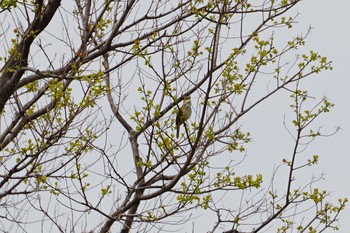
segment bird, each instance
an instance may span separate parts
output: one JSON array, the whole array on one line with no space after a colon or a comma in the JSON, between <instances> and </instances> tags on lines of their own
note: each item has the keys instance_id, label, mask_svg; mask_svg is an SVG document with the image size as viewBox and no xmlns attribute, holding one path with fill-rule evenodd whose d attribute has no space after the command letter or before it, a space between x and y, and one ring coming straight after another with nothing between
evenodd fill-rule
<instances>
[{"instance_id":1,"label":"bird","mask_svg":"<svg viewBox=\"0 0 350 233\"><path fill-rule=\"evenodd\" d=\"M180 127L183 124L190 118L192 112L191 105L191 97L189 96L184 96L183 104L179 110L176 117L176 125L177 135L176 133L177 138L179 137Z\"/></svg>"}]
</instances>

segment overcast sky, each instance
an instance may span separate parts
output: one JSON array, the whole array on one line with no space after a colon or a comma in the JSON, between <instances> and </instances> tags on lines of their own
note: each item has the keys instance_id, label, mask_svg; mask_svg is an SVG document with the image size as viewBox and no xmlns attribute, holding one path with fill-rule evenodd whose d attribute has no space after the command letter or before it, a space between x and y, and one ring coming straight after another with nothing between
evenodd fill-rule
<instances>
[{"instance_id":1,"label":"overcast sky","mask_svg":"<svg viewBox=\"0 0 350 233\"><path fill-rule=\"evenodd\" d=\"M350 65L349 61L350 17L349 11L350 7L350 0L336 0L332 1L322 0L305 0L294 9L300 14L297 20L299 24L294 27L291 34L282 35L289 41L295 34L305 34L310 25L313 29L306 41L306 50L313 50L333 61L333 71L321 73L302 83L302 88L310 90L310 96L315 96L315 102L325 96L335 104L335 108L329 113L323 115L313 124L317 129L319 125L324 133L332 133L339 125L342 129L336 134L330 137L319 138L309 146L302 156L312 157L314 153L320 156L320 163L297 177L299 183L307 183L313 178L324 174L325 179L314 185L331 192L332 201L336 204L338 198L350 198L350 157L349 153L350 125L349 121L350 117L349 99L350 95L349 89L350 85L347 69ZM293 140L283 125L283 119L290 123L293 116L289 107L290 101L287 96L276 95L245 116L242 122L243 129L252 133L253 143L248 146L246 159L242 168L238 166L242 173L247 172L251 174L260 173L264 174L264 186L268 185L274 168L278 166L283 158L290 158L294 144ZM350 203L340 217L340 233L350 233ZM276 177L279 191L282 191L286 176L285 168ZM329 229L325 232L334 232ZM263 232L269 232L268 228ZM292 12L289 16L293 16Z\"/></svg>"},{"instance_id":2,"label":"overcast sky","mask_svg":"<svg viewBox=\"0 0 350 233\"><path fill-rule=\"evenodd\" d=\"M335 0L331 1L323 0L306 0L297 7L298 12L302 14L298 18L299 24L297 28L299 32L306 31L308 26L314 27L311 34L307 40L307 48L317 51L332 60L334 69L332 72L324 72L319 75L318 78L310 82L312 93L319 97L326 95L336 105L332 112L321 117L317 123L325 129L330 131L339 125L343 130L331 137L318 139L309 151L320 155L320 162L318 167L313 171L316 175L325 172L325 179L320 185L332 192L332 197L336 200L337 197L345 197L350 198L350 171L349 167L350 161L349 149L350 129L350 109L349 103L350 91L349 93L350 81L348 75L350 48L349 44L350 34L350 16L349 12L350 6L350 1L346 0ZM256 142L254 147L248 154L249 159L256 159L255 152L261 148L266 151L264 147L273 146L273 142L269 141L259 140L266 137L266 130L270 130L266 124L262 124L261 129L256 132L257 135L253 135ZM275 141L276 145L276 152L272 152L269 156L273 157L280 153L288 152L288 148L283 148L288 146L288 135L279 130L281 141ZM350 204L345 212L341 215L341 233L350 232L350 224L349 220L350 212ZM280 112L274 116L272 120L283 122L283 113ZM272 105L270 111L274 111ZM329 230L326 232L333 232Z\"/></svg>"},{"instance_id":3,"label":"overcast sky","mask_svg":"<svg viewBox=\"0 0 350 233\"><path fill-rule=\"evenodd\" d=\"M350 6L350 1L344 0L327 1L325 0L308 0L303 10L311 14L304 14L302 18L307 22L316 27L310 38L310 42L316 46L318 50L327 55L330 59L334 61L334 71L329 74L329 76L321 88L333 101L336 105L335 109L328 117L327 123L333 125L339 124L343 130L338 134L328 139L329 143L325 145L323 158L321 164L325 171L329 189L342 196L350 197L350 171L349 167L350 161L349 151L350 125L349 121L350 117L349 99L350 95L349 89L350 85L349 73L348 70L350 65L349 60L349 54L350 50L349 46L350 30L349 24L350 20L350 16L349 12ZM343 214L341 223L342 227L340 232L349 232L350 228L349 215L350 217L350 205Z\"/></svg>"},{"instance_id":4,"label":"overcast sky","mask_svg":"<svg viewBox=\"0 0 350 233\"><path fill-rule=\"evenodd\" d=\"M313 175L317 176L324 173L325 180L317 185L330 191L334 200L345 197L350 198L350 171L349 167L350 161L349 149L350 127L349 89L350 85L347 69L350 65L349 61L350 17L349 11L350 7L350 0L305 0L295 8L301 14L298 18L299 23L292 31L304 33L310 25L314 28L307 40L307 50L316 50L333 61L334 70L330 72L324 72L310 81L305 83L305 87L309 87L311 94L319 98L326 96L335 104L335 108L329 113L322 116L315 124L323 127L325 133L334 131L339 125L343 129L331 137L319 139L307 150L311 153L320 155L320 164L305 176L305 182L309 181ZM247 115L243 122L245 131L250 131L254 141L247 151L247 156L245 168L249 174L263 173L267 184L274 167L278 165L282 158L290 155L293 143L289 134L283 127L283 120L290 110L284 99L279 100L280 96L276 96ZM341 233L350 233L350 223L348 219L350 215L350 204L340 217ZM253 113L259 113L258 117ZM285 35L290 39L290 35ZM202 226L208 230L207 226Z\"/></svg>"},{"instance_id":5,"label":"overcast sky","mask_svg":"<svg viewBox=\"0 0 350 233\"><path fill-rule=\"evenodd\" d=\"M322 154L320 165L326 174L326 181L330 190L339 195L350 197L350 172L349 165L350 161L349 152L350 126L349 120L350 116L349 100L350 94L349 90L350 84L348 69L350 65L349 60L350 16L349 12L350 6L350 1L344 0L336 0L332 1L322 0L307 0L299 6L301 13L300 24L305 26L310 25L314 27L313 31L308 40L308 44L316 50L323 54L333 61L334 70L332 72L320 73L321 78L320 82L313 82L318 88L320 93L326 94L335 105L335 109L324 117L324 123L327 128L340 125L342 129L339 133L327 139L321 140L320 147ZM349 232L350 228L350 222L347 220L350 215L350 207L343 215L342 225L346 226L340 232Z\"/></svg>"}]
</instances>

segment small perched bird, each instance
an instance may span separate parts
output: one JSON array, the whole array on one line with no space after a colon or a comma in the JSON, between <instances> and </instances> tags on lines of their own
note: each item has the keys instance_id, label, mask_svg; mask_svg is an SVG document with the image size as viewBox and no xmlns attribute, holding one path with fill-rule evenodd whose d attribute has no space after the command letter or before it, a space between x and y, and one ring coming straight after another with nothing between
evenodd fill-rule
<instances>
[{"instance_id":1,"label":"small perched bird","mask_svg":"<svg viewBox=\"0 0 350 233\"><path fill-rule=\"evenodd\" d=\"M186 121L190 118L192 112L191 107L191 97L189 96L184 96L183 104L179 110L177 114L176 119L177 138L179 137L180 127Z\"/></svg>"}]
</instances>

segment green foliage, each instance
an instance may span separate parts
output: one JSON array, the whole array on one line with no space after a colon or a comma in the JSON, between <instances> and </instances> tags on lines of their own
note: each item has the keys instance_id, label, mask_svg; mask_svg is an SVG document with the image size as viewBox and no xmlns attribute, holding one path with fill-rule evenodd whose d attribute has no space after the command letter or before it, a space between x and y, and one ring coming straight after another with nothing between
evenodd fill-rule
<instances>
[{"instance_id":1,"label":"green foliage","mask_svg":"<svg viewBox=\"0 0 350 233\"><path fill-rule=\"evenodd\" d=\"M105 195L110 195L112 192L110 184L109 186L108 184L106 188L102 188L101 191L102 197L107 196Z\"/></svg>"},{"instance_id":2,"label":"green foliage","mask_svg":"<svg viewBox=\"0 0 350 233\"><path fill-rule=\"evenodd\" d=\"M277 41L279 29L289 30L297 21L287 13L300 0L272 0L261 4L239 0L197 0L175 3L163 0L129 3L117 1L94 1L92 5L77 0L73 8L63 0L57 8L63 22L55 28L40 28L52 19L48 17L56 1L41 5L39 1L7 1L0 2L1 12L18 10L8 18L25 20L13 23L14 29L0 35L9 45L4 45L5 53L0 59L7 67L1 71L6 84L16 80L4 89L11 94L6 101L1 114L0 160L4 168L1 197L2 205L7 207L30 203L41 214L43 226L48 222L61 231L72 231L89 213L98 216L106 225L100 226L100 222L85 225L113 231L107 222L112 222L124 230L149 231L155 230L168 231L165 226L179 216L193 216L191 210L198 207L205 212L212 211L217 218L207 225L215 231L229 225L242 228L242 232L266 230L274 223L274 232L318 232L322 227L337 229L336 222L347 201L342 198L334 205L328 191L317 188L313 179L299 186L301 170L307 170L318 164L321 157L313 153L301 156L308 144L324 134L313 124L320 115L328 112L335 106L326 97L314 106L309 90L300 89L303 79L326 70L332 70L332 63L325 57L314 51L299 55L294 62L290 59L305 42L306 36L299 36L286 42ZM245 132L243 117L277 92L290 91L294 116L292 122L297 134L292 133L295 150L282 160L282 168L288 170L284 186L272 182L264 186L266 178L263 174L250 172L251 163L243 174L244 155L249 153L252 132ZM186 123L186 137L175 138L175 118L184 95L191 95L193 115ZM297 214L307 212L302 205L315 211L310 221L299 221ZM39 202L47 193L55 205L45 207ZM241 200L229 201L224 198L241 195ZM23 211L15 209L13 216L23 216ZM12 219L21 228L27 225ZM176 223L185 227L187 219ZM65 230L60 222L67 222Z\"/></svg>"},{"instance_id":3,"label":"green foliage","mask_svg":"<svg viewBox=\"0 0 350 233\"><path fill-rule=\"evenodd\" d=\"M306 127L320 115L320 114L329 112L334 106L335 105L325 98L314 107L311 109L302 110L301 107L304 106L306 101L310 99L310 96L308 96L308 91L304 90L296 89L290 96L294 101L294 103L290 105L290 106L296 114L296 118L292 123L300 129L304 129ZM320 135L320 131L315 131L311 129L310 132L310 136L313 137Z\"/></svg>"},{"instance_id":4,"label":"green foliage","mask_svg":"<svg viewBox=\"0 0 350 233\"><path fill-rule=\"evenodd\" d=\"M231 140L228 145L228 151L230 152L237 151L244 152L245 150L245 144L249 143L251 140L250 136L250 132L244 133L239 129L238 130L237 128L231 136Z\"/></svg>"},{"instance_id":5,"label":"green foliage","mask_svg":"<svg viewBox=\"0 0 350 233\"><path fill-rule=\"evenodd\" d=\"M11 8L16 8L17 6L17 4L18 0L2 0L0 3L0 8L3 10L11 11L13 9Z\"/></svg>"}]
</instances>

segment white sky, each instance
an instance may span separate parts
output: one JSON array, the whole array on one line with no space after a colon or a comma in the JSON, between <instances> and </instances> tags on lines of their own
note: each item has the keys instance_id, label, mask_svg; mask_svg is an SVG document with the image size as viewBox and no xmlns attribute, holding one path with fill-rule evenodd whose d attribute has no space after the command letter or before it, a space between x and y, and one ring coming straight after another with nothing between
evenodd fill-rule
<instances>
[{"instance_id":1,"label":"white sky","mask_svg":"<svg viewBox=\"0 0 350 233\"><path fill-rule=\"evenodd\" d=\"M326 74L321 74L322 76L330 76L321 83L320 90L326 94L336 105L335 109L328 116L325 122L328 125L340 125L342 129L340 133L323 141L324 145L320 144L320 148L323 153L322 159L320 165L326 174L326 179L327 186L330 190L334 191L334 195L350 197L350 173L349 165L350 161L349 152L350 126L349 118L350 116L349 100L350 94L349 90L350 84L349 74L348 70L349 66L349 54L350 50L349 46L350 30L349 24L350 20L350 16L349 12L350 6L350 1L342 0L327 1L325 0L307 0L302 9L305 13L301 18L305 23L307 22L316 27L309 40L311 44L334 61L334 68L333 72ZM350 222L348 221L350 214L350 205L341 216L341 223L342 229L338 232L349 232L350 228Z\"/></svg>"},{"instance_id":2,"label":"white sky","mask_svg":"<svg viewBox=\"0 0 350 233\"><path fill-rule=\"evenodd\" d=\"M293 9L301 15L296 19L300 23L294 27L291 34L283 35L288 41L295 35L305 34L309 26L314 27L306 42L305 50L315 50L333 62L333 71L322 72L301 83L302 88L309 90L310 95L317 97L315 102L325 96L335 104L335 108L329 113L322 115L313 125L316 129L319 125L324 133L332 133L339 125L342 130L330 137L319 138L309 146L302 156L312 157L315 153L321 157L318 165L301 174L297 174L298 183L308 183L314 177L318 177L323 173L325 179L319 182L314 186L331 192L332 203L337 204L337 198L350 198L350 158L348 154L350 134L350 113L349 104L350 94L348 90L350 86L347 69L350 65L349 61L350 17L349 11L350 7L350 1L344 0L329 1L325 0L306 0ZM241 122L244 132L252 132L253 143L248 146L247 157L242 166L238 166L238 172L251 174L262 173L264 177L264 186L268 185L274 168L278 166L283 158L290 158L293 147L293 140L283 126L283 120L286 116L286 122L290 123L293 118L289 106L291 102L286 96L277 95L247 114ZM350 215L350 203L340 217L340 233L350 232L350 224L348 220ZM284 166L276 178L276 186L282 194L286 178L286 171ZM207 229L204 223L203 227L196 225L195 232ZM335 232L329 228L326 232ZM262 232L270 232L268 228ZM290 12L288 16L294 16ZM290 127L293 133L294 128Z\"/></svg>"},{"instance_id":3,"label":"white sky","mask_svg":"<svg viewBox=\"0 0 350 233\"><path fill-rule=\"evenodd\" d=\"M336 106L331 112L322 116L314 125L323 126L325 132L330 132L340 125L342 129L339 133L331 137L318 139L309 149L310 155L315 154L320 155L320 163L311 173L306 175L305 182L309 181L313 175L318 175L325 172L325 180L318 185L332 192L332 199L350 197L350 170L348 166L350 159L348 153L350 134L350 117L349 100L350 94L348 90L350 86L350 80L346 69L350 66L349 62L350 16L349 12L350 6L350 0L306 0L295 8L302 14L298 17L299 24L293 30L300 33L305 32L309 26L315 27L307 40L307 49L319 52L333 61L334 70L330 72L323 72L306 84L305 87L310 87L311 94L318 97L327 96ZM269 181L273 167L279 163L283 157L287 157L292 150L292 142L291 138L283 127L283 118L290 110L284 98L279 100L280 96L276 96L247 115L242 123L247 122L243 127L245 131L251 131L254 142L248 149L244 168L249 174L263 173L266 185ZM350 223L348 219L350 215L350 204L340 217L341 228L340 233L350 232ZM197 227L195 232L201 232ZM254 113L259 113L258 118ZM326 232L333 232L331 229Z\"/></svg>"},{"instance_id":4,"label":"white sky","mask_svg":"<svg viewBox=\"0 0 350 233\"><path fill-rule=\"evenodd\" d=\"M339 133L329 138L324 139L318 144L321 158L320 166L326 175L326 185L328 189L334 192L334 196L350 197L350 184L349 165L350 161L349 152L350 124L349 120L350 114L349 102L350 92L349 93L350 81L348 71L349 65L349 55L350 49L349 45L350 31L349 23L350 19L349 8L350 10L350 1L344 0L335 0L331 1L323 0L307 0L299 6L301 13L300 24L307 26L309 23L314 29L308 40L308 44L333 61L334 71L320 74L321 78L320 82L314 82L321 93L327 95L335 105L334 109L322 119L326 128L340 126L342 129ZM349 232L350 226L348 219L350 212L350 207L343 213L341 222L343 227L340 232Z\"/></svg>"},{"instance_id":5,"label":"white sky","mask_svg":"<svg viewBox=\"0 0 350 233\"><path fill-rule=\"evenodd\" d=\"M350 65L349 61L350 17L349 11L350 7L350 1L344 0L335 0L331 1L323 0L304 0L296 9L301 14L298 19L297 31L305 32L308 26L312 26L313 30L307 41L307 49L311 49L316 51L332 60L334 68L332 72L323 72L317 77L307 84L316 98L326 95L336 106L330 113L323 115L315 125L323 126L324 130L332 130L339 125L342 129L340 132L333 136L326 138L320 138L314 143L310 149L310 153L314 153L320 155L320 162L316 169L314 169L312 174L318 175L325 172L325 180L318 185L332 192L332 197L335 201L338 197L350 197L350 172L349 165L350 161L349 152L350 124L349 120L350 116L349 101L350 94L349 90L350 84L349 73L347 69ZM274 164L283 154L291 151L290 144L291 139L283 128L283 119L284 115L282 111L273 111L279 107L278 102L274 101L267 112L262 115L263 119L261 120L262 124L251 126L255 143L252 149L248 150L248 160L255 164L253 167L258 171L260 170L257 164L270 162ZM350 214L350 204L340 217L341 228L339 232L343 233L349 232L350 228L350 222L348 221ZM268 122L277 122L279 121L281 127L276 129L270 129ZM266 139L266 131L270 135L277 134L276 140L272 140ZM262 154L259 160L258 151L262 151L266 152L270 148L271 154ZM264 109L260 108L255 111L261 113ZM272 165L270 166L268 172L271 172ZM311 176L304 179L309 180ZM326 232L333 232L331 229Z\"/></svg>"}]
</instances>

